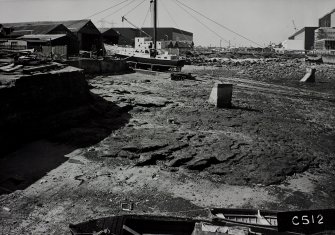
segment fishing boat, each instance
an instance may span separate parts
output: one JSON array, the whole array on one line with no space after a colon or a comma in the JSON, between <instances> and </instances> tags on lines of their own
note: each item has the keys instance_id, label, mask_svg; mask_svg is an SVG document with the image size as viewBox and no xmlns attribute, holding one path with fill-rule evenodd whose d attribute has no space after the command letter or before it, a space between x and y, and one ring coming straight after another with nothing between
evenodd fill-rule
<instances>
[{"instance_id":1,"label":"fishing boat","mask_svg":"<svg viewBox=\"0 0 335 235\"><path fill-rule=\"evenodd\" d=\"M157 41L157 0L151 0L153 11L153 39L152 41L150 35L147 34L150 37L139 37L135 38L135 48L123 47L119 47L116 52L115 55L124 59L134 68L138 68L163 71L170 70L180 71L185 64L186 60L178 58L180 57L176 54L170 54L168 50L164 50L162 47L162 43ZM146 34L146 33L137 27L124 17L122 17L122 21L126 21L135 27L139 30Z\"/></svg>"},{"instance_id":2,"label":"fishing boat","mask_svg":"<svg viewBox=\"0 0 335 235\"><path fill-rule=\"evenodd\" d=\"M269 228L276 229L278 225L277 220L277 212L271 211L251 209L231 209L217 208L213 208L215 209L211 209L211 213L217 221L228 222L239 224L248 224L266 228Z\"/></svg>"}]
</instances>

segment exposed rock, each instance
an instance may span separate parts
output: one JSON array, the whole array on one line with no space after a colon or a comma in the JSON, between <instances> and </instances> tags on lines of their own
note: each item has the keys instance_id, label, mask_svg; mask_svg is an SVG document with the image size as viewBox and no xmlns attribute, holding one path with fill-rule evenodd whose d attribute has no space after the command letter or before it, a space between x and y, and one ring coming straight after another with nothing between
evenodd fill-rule
<instances>
[{"instance_id":1,"label":"exposed rock","mask_svg":"<svg viewBox=\"0 0 335 235\"><path fill-rule=\"evenodd\" d=\"M159 152L157 153L151 153L143 154L141 155L139 160L136 164L136 166L155 165L157 160L164 160L169 155L165 152Z\"/></svg>"},{"instance_id":2,"label":"exposed rock","mask_svg":"<svg viewBox=\"0 0 335 235\"><path fill-rule=\"evenodd\" d=\"M173 167L179 167L190 161L195 157L191 155L182 155L180 156L179 156L175 158L168 163L168 166Z\"/></svg>"},{"instance_id":3,"label":"exposed rock","mask_svg":"<svg viewBox=\"0 0 335 235\"><path fill-rule=\"evenodd\" d=\"M168 151L172 152L177 151L178 151L189 146L189 144L187 143L185 143L181 142L183 143L178 142L178 143L171 145L168 146Z\"/></svg>"},{"instance_id":4,"label":"exposed rock","mask_svg":"<svg viewBox=\"0 0 335 235\"><path fill-rule=\"evenodd\" d=\"M139 154L134 153L132 152L121 150L122 151L118 152L116 156L118 157L130 159L131 160L136 159L140 157Z\"/></svg>"},{"instance_id":5,"label":"exposed rock","mask_svg":"<svg viewBox=\"0 0 335 235\"><path fill-rule=\"evenodd\" d=\"M187 169L194 170L203 170L208 167L219 162L218 161L215 157L202 158L204 157L198 157L193 160L185 164Z\"/></svg>"},{"instance_id":6,"label":"exposed rock","mask_svg":"<svg viewBox=\"0 0 335 235\"><path fill-rule=\"evenodd\" d=\"M136 153L141 153L153 151L166 147L169 144L162 142L156 142L153 140L145 140L138 143L130 144L123 147L122 146L122 150L123 150Z\"/></svg>"}]
</instances>

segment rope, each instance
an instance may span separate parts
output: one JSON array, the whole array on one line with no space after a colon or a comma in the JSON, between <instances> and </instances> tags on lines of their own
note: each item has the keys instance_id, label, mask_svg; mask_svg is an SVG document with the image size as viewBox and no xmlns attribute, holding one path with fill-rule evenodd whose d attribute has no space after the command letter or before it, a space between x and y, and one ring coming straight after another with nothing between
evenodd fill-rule
<instances>
[{"instance_id":1,"label":"rope","mask_svg":"<svg viewBox=\"0 0 335 235\"><path fill-rule=\"evenodd\" d=\"M180 28L179 26L171 15L169 11L165 5L164 6L164 1L161 1L162 4L164 9L165 9L168 15L177 27L180 32L184 37L184 40L187 41L187 37L186 36Z\"/></svg>"},{"instance_id":2,"label":"rope","mask_svg":"<svg viewBox=\"0 0 335 235\"><path fill-rule=\"evenodd\" d=\"M144 25L147 19L148 14L150 10L150 7L149 7L146 14L143 22L141 27L143 28Z\"/></svg>"},{"instance_id":3,"label":"rope","mask_svg":"<svg viewBox=\"0 0 335 235\"><path fill-rule=\"evenodd\" d=\"M181 2L178 0L174 0L176 1L180 3L180 4L193 11L202 16L208 20L212 22L229 31L248 41L261 47L263 46L258 43L238 33L223 25L217 22L203 14L198 11L197 11Z\"/></svg>"},{"instance_id":4,"label":"rope","mask_svg":"<svg viewBox=\"0 0 335 235\"><path fill-rule=\"evenodd\" d=\"M147 0L144 0L138 4L133 8L130 10L125 14L123 15L125 16L129 14L129 13L133 11L139 6L145 2Z\"/></svg>"},{"instance_id":5,"label":"rope","mask_svg":"<svg viewBox=\"0 0 335 235\"><path fill-rule=\"evenodd\" d=\"M111 9L117 6L122 4L123 3L127 1L128 1L130 0L125 0L122 2L112 6L100 11L93 14L85 18L90 18L95 16L106 11Z\"/></svg>"},{"instance_id":6,"label":"rope","mask_svg":"<svg viewBox=\"0 0 335 235\"><path fill-rule=\"evenodd\" d=\"M206 28L216 35L220 38L224 40L227 44L228 43L230 42L224 38L216 32L202 22L193 15L188 11L184 8L177 3L179 2L174 2L187 13L192 17ZM178 0L174 0L176 1Z\"/></svg>"},{"instance_id":7,"label":"rope","mask_svg":"<svg viewBox=\"0 0 335 235\"><path fill-rule=\"evenodd\" d=\"M118 9L110 14L102 18L103 19L104 19L112 15L113 15L121 10L131 4L135 2L137 0L132 0L132 1Z\"/></svg>"}]
</instances>

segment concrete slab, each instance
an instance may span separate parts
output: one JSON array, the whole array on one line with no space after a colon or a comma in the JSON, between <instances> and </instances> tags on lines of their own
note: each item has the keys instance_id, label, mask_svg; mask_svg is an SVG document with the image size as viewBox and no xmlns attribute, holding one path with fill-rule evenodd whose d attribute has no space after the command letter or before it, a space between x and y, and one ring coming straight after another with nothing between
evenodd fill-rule
<instances>
[{"instance_id":1,"label":"concrete slab","mask_svg":"<svg viewBox=\"0 0 335 235\"><path fill-rule=\"evenodd\" d=\"M299 81L302 82L309 82L314 83L315 81L315 75L316 69L314 68L306 68L306 73L304 77Z\"/></svg>"},{"instance_id":2,"label":"concrete slab","mask_svg":"<svg viewBox=\"0 0 335 235\"><path fill-rule=\"evenodd\" d=\"M208 103L213 104L218 108L227 108L231 107L232 93L233 85L231 84L215 84L213 88L212 89Z\"/></svg>"}]
</instances>

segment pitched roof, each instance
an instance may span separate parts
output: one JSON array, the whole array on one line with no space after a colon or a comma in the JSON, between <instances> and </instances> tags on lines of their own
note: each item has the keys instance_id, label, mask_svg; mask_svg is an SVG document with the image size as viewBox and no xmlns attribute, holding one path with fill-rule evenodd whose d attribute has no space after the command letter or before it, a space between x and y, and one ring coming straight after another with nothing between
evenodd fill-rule
<instances>
[{"instance_id":1,"label":"pitched roof","mask_svg":"<svg viewBox=\"0 0 335 235\"><path fill-rule=\"evenodd\" d=\"M292 39L296 36L300 34L306 30L307 29L316 29L319 27L303 27L303 28L299 30L289 37L289 39Z\"/></svg>"},{"instance_id":2,"label":"pitched roof","mask_svg":"<svg viewBox=\"0 0 335 235\"><path fill-rule=\"evenodd\" d=\"M17 38L25 41L34 42L46 42L51 41L56 39L61 38L66 36L66 34L41 34L37 35L33 34L35 35L25 35L21 37Z\"/></svg>"},{"instance_id":3,"label":"pitched roof","mask_svg":"<svg viewBox=\"0 0 335 235\"><path fill-rule=\"evenodd\" d=\"M158 27L157 30L162 31L172 30L172 31L187 35L189 36L193 36L193 33L191 32L176 28L172 27ZM141 29L147 32L147 31L150 32L154 29L151 27L142 27Z\"/></svg>"},{"instance_id":4,"label":"pitched roof","mask_svg":"<svg viewBox=\"0 0 335 235\"><path fill-rule=\"evenodd\" d=\"M98 30L99 30L101 34L107 33L110 34L119 35L119 33L117 31L112 28L98 28Z\"/></svg>"},{"instance_id":5,"label":"pitched roof","mask_svg":"<svg viewBox=\"0 0 335 235\"><path fill-rule=\"evenodd\" d=\"M49 25L33 25L15 26L9 26L12 27L14 29L12 33L10 34L13 36L18 36L26 34L46 34L50 32L60 24L51 24Z\"/></svg>"},{"instance_id":6,"label":"pitched roof","mask_svg":"<svg viewBox=\"0 0 335 235\"><path fill-rule=\"evenodd\" d=\"M64 21L60 21L57 23L62 23L64 25L70 30L73 32L77 32L82 28L88 23L91 21L88 19L84 19L82 20L76 20Z\"/></svg>"},{"instance_id":7,"label":"pitched roof","mask_svg":"<svg viewBox=\"0 0 335 235\"><path fill-rule=\"evenodd\" d=\"M98 28L98 30L102 33L106 32L107 31L111 29L109 28Z\"/></svg>"},{"instance_id":8,"label":"pitched roof","mask_svg":"<svg viewBox=\"0 0 335 235\"><path fill-rule=\"evenodd\" d=\"M60 21L45 21L29 22L11 23L4 23L3 25L7 27L12 27L16 28L17 27L30 26L30 27L38 25L57 25L62 24L67 27L70 31L75 32L77 32L87 24L87 23L91 21L88 19L84 19L80 20L76 20Z\"/></svg>"},{"instance_id":9,"label":"pitched roof","mask_svg":"<svg viewBox=\"0 0 335 235\"><path fill-rule=\"evenodd\" d=\"M318 19L321 19L325 17L330 14L334 13L335 11L335 9L332 10L324 15L320 18Z\"/></svg>"}]
</instances>

